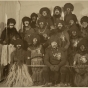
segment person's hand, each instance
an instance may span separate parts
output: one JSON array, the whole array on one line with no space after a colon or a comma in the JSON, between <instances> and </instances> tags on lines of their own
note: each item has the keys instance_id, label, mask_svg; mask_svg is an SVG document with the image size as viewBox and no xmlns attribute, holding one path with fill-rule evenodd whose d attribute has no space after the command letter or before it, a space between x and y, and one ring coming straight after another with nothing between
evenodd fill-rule
<instances>
[{"instance_id":1,"label":"person's hand","mask_svg":"<svg viewBox=\"0 0 88 88\"><path fill-rule=\"evenodd\" d=\"M54 65L51 65L50 68L51 71L54 71Z\"/></svg>"},{"instance_id":2,"label":"person's hand","mask_svg":"<svg viewBox=\"0 0 88 88\"><path fill-rule=\"evenodd\" d=\"M64 49L67 50L68 48L68 46L65 46Z\"/></svg>"},{"instance_id":3,"label":"person's hand","mask_svg":"<svg viewBox=\"0 0 88 88\"><path fill-rule=\"evenodd\" d=\"M54 70L57 71L59 70L59 66L58 65L54 65Z\"/></svg>"},{"instance_id":4,"label":"person's hand","mask_svg":"<svg viewBox=\"0 0 88 88\"><path fill-rule=\"evenodd\" d=\"M47 38L48 37L47 34L43 34L44 38Z\"/></svg>"},{"instance_id":5,"label":"person's hand","mask_svg":"<svg viewBox=\"0 0 88 88\"><path fill-rule=\"evenodd\" d=\"M3 44L6 44L6 41L3 41Z\"/></svg>"}]
</instances>

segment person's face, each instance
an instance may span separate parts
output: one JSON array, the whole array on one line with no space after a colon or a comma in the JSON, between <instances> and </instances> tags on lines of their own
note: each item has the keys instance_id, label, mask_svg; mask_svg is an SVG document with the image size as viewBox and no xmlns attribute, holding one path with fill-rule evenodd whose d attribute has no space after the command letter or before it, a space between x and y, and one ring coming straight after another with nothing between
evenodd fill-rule
<instances>
[{"instance_id":1,"label":"person's face","mask_svg":"<svg viewBox=\"0 0 88 88\"><path fill-rule=\"evenodd\" d=\"M74 20L70 20L69 23L71 25L75 24L74 23Z\"/></svg>"},{"instance_id":2,"label":"person's face","mask_svg":"<svg viewBox=\"0 0 88 88\"><path fill-rule=\"evenodd\" d=\"M43 11L42 14L43 16L47 16L47 12L45 11Z\"/></svg>"},{"instance_id":3,"label":"person's face","mask_svg":"<svg viewBox=\"0 0 88 88\"><path fill-rule=\"evenodd\" d=\"M18 48L16 49L20 49L21 47L21 45L19 44L15 46Z\"/></svg>"},{"instance_id":4,"label":"person's face","mask_svg":"<svg viewBox=\"0 0 88 88\"><path fill-rule=\"evenodd\" d=\"M9 26L11 28L15 27L14 26L14 23L10 23Z\"/></svg>"},{"instance_id":5,"label":"person's face","mask_svg":"<svg viewBox=\"0 0 88 88\"><path fill-rule=\"evenodd\" d=\"M67 14L71 13L71 9L69 8L67 8L66 11Z\"/></svg>"},{"instance_id":6,"label":"person's face","mask_svg":"<svg viewBox=\"0 0 88 88\"><path fill-rule=\"evenodd\" d=\"M29 26L29 21L25 21L24 24L26 27Z\"/></svg>"},{"instance_id":7,"label":"person's face","mask_svg":"<svg viewBox=\"0 0 88 88\"><path fill-rule=\"evenodd\" d=\"M72 31L72 36L76 36L76 31Z\"/></svg>"},{"instance_id":8,"label":"person's face","mask_svg":"<svg viewBox=\"0 0 88 88\"><path fill-rule=\"evenodd\" d=\"M37 16L33 16L32 19L33 22L35 22L37 18L35 17Z\"/></svg>"},{"instance_id":9,"label":"person's face","mask_svg":"<svg viewBox=\"0 0 88 88\"><path fill-rule=\"evenodd\" d=\"M33 40L33 44L36 45L37 43L37 38L34 38Z\"/></svg>"},{"instance_id":10,"label":"person's face","mask_svg":"<svg viewBox=\"0 0 88 88\"><path fill-rule=\"evenodd\" d=\"M58 23L58 28L61 29L62 29L63 26L62 23Z\"/></svg>"},{"instance_id":11,"label":"person's face","mask_svg":"<svg viewBox=\"0 0 88 88\"><path fill-rule=\"evenodd\" d=\"M88 25L88 23L87 22L83 22L82 25L83 28L86 28Z\"/></svg>"},{"instance_id":12,"label":"person's face","mask_svg":"<svg viewBox=\"0 0 88 88\"><path fill-rule=\"evenodd\" d=\"M58 46L57 42L52 42L51 44L52 48L57 48L57 44Z\"/></svg>"},{"instance_id":13,"label":"person's face","mask_svg":"<svg viewBox=\"0 0 88 88\"><path fill-rule=\"evenodd\" d=\"M43 28L44 26L44 22L40 22L39 25L40 28Z\"/></svg>"},{"instance_id":14,"label":"person's face","mask_svg":"<svg viewBox=\"0 0 88 88\"><path fill-rule=\"evenodd\" d=\"M55 15L59 15L60 13L58 9L55 10Z\"/></svg>"},{"instance_id":15,"label":"person's face","mask_svg":"<svg viewBox=\"0 0 88 88\"><path fill-rule=\"evenodd\" d=\"M85 51L86 49L84 45L81 45L80 48L81 51Z\"/></svg>"}]
</instances>

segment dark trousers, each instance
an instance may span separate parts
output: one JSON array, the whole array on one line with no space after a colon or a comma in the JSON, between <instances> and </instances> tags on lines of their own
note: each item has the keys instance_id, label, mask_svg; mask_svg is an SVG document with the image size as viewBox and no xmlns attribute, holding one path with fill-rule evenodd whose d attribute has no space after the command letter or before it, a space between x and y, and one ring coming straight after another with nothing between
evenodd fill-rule
<instances>
[{"instance_id":1,"label":"dark trousers","mask_svg":"<svg viewBox=\"0 0 88 88\"><path fill-rule=\"evenodd\" d=\"M61 76L60 81L60 82L65 83L69 83L69 69L66 67L64 66L60 68L60 78Z\"/></svg>"},{"instance_id":2,"label":"dark trousers","mask_svg":"<svg viewBox=\"0 0 88 88\"><path fill-rule=\"evenodd\" d=\"M9 73L9 69L10 65L9 64L3 67L3 77L7 77L8 73Z\"/></svg>"},{"instance_id":3,"label":"dark trousers","mask_svg":"<svg viewBox=\"0 0 88 88\"><path fill-rule=\"evenodd\" d=\"M46 84L47 82L51 82L55 84L59 83L59 81L65 83L65 82L68 83L69 81L69 72L68 68L67 68L63 66L64 67L62 67L57 71L51 71L50 68L47 67L43 69L43 76L45 79Z\"/></svg>"},{"instance_id":4,"label":"dark trousers","mask_svg":"<svg viewBox=\"0 0 88 88\"><path fill-rule=\"evenodd\" d=\"M59 76L59 71L52 71L47 67L43 69L43 76L45 79L45 83L52 82L54 84L56 84L58 82Z\"/></svg>"}]
</instances>

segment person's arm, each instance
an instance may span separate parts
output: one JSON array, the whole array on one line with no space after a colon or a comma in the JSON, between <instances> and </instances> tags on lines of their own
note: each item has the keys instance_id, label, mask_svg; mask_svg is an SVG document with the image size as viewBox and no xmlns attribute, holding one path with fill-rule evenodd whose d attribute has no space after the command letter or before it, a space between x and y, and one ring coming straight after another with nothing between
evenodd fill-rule
<instances>
[{"instance_id":1,"label":"person's arm","mask_svg":"<svg viewBox=\"0 0 88 88\"><path fill-rule=\"evenodd\" d=\"M1 39L2 44L4 40L5 42L6 36L6 28L2 31L1 38Z\"/></svg>"},{"instance_id":2,"label":"person's arm","mask_svg":"<svg viewBox=\"0 0 88 88\"><path fill-rule=\"evenodd\" d=\"M14 62L14 50L11 54L11 64L15 63Z\"/></svg>"},{"instance_id":3,"label":"person's arm","mask_svg":"<svg viewBox=\"0 0 88 88\"><path fill-rule=\"evenodd\" d=\"M51 52L47 49L46 48L44 59L44 64L48 66L49 68L51 65L49 61L50 57L49 56L49 52Z\"/></svg>"},{"instance_id":4,"label":"person's arm","mask_svg":"<svg viewBox=\"0 0 88 88\"><path fill-rule=\"evenodd\" d=\"M25 59L25 63L28 65L31 65L31 53L28 49L25 54L25 58L23 59Z\"/></svg>"},{"instance_id":5,"label":"person's arm","mask_svg":"<svg viewBox=\"0 0 88 88\"><path fill-rule=\"evenodd\" d=\"M45 52L43 46L41 44L41 52L44 58L44 56Z\"/></svg>"},{"instance_id":6,"label":"person's arm","mask_svg":"<svg viewBox=\"0 0 88 88\"><path fill-rule=\"evenodd\" d=\"M74 57L74 60L73 65L76 65L78 56L78 55L77 53Z\"/></svg>"},{"instance_id":7,"label":"person's arm","mask_svg":"<svg viewBox=\"0 0 88 88\"><path fill-rule=\"evenodd\" d=\"M70 44L69 37L69 35L66 31L65 34L67 43L65 47L63 48L67 49L68 49L68 48Z\"/></svg>"},{"instance_id":8,"label":"person's arm","mask_svg":"<svg viewBox=\"0 0 88 88\"><path fill-rule=\"evenodd\" d=\"M61 57L61 61L58 66L59 68L65 65L67 60L66 58L68 57L66 56L65 52L60 53L62 54Z\"/></svg>"}]
</instances>

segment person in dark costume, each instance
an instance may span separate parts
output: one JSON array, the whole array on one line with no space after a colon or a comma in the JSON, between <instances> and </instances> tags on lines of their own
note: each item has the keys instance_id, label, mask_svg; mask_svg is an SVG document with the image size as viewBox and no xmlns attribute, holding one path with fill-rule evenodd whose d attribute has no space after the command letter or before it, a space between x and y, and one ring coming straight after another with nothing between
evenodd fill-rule
<instances>
[{"instance_id":1,"label":"person in dark costume","mask_svg":"<svg viewBox=\"0 0 88 88\"><path fill-rule=\"evenodd\" d=\"M72 66L74 61L74 57L77 52L78 48L77 47L78 43L80 42L82 38L81 37L81 33L77 28L76 26L75 26L71 28L69 32L69 35L70 39L69 37L70 43L68 50L68 58L69 66ZM73 68L69 68L70 74L70 82L71 86L74 86L74 69Z\"/></svg>"},{"instance_id":2,"label":"person in dark costume","mask_svg":"<svg viewBox=\"0 0 88 88\"><path fill-rule=\"evenodd\" d=\"M15 19L11 18L10 17L7 21L7 27L2 31L1 38L1 42L3 46L2 47L1 60L1 66L3 67L4 65L3 72L3 77L5 78L7 76L10 62L11 58L10 57L11 53L14 49L14 46L12 45L11 44L14 39L14 37L19 36L20 38L20 36L15 27L16 22Z\"/></svg>"},{"instance_id":3,"label":"person in dark costume","mask_svg":"<svg viewBox=\"0 0 88 88\"><path fill-rule=\"evenodd\" d=\"M72 28L76 27L76 29L80 31L81 27L79 26L77 25L79 24L76 24L77 19L75 18L74 14L70 14L68 18L69 26L68 31L67 29L68 33Z\"/></svg>"},{"instance_id":4,"label":"person in dark costume","mask_svg":"<svg viewBox=\"0 0 88 88\"><path fill-rule=\"evenodd\" d=\"M77 87L88 87L88 39L87 41L84 37L78 44L78 51L74 57L74 63L73 63L76 74L75 72L74 82L74 85Z\"/></svg>"},{"instance_id":5,"label":"person in dark costume","mask_svg":"<svg viewBox=\"0 0 88 88\"><path fill-rule=\"evenodd\" d=\"M52 30L53 28L54 30L54 28L51 18L51 13L49 9L50 8L44 7L42 8L41 8L39 12L41 16L39 17L42 18L46 23L48 28Z\"/></svg>"},{"instance_id":6,"label":"person in dark costume","mask_svg":"<svg viewBox=\"0 0 88 88\"><path fill-rule=\"evenodd\" d=\"M81 34L83 38L86 37L84 38L88 38L88 17L87 16L83 16L80 21L82 26L81 27Z\"/></svg>"},{"instance_id":7,"label":"person in dark costume","mask_svg":"<svg viewBox=\"0 0 88 88\"><path fill-rule=\"evenodd\" d=\"M47 27L47 25L45 21L41 18L38 20L38 24L39 26L36 32L40 35L42 39L41 43L45 49L46 48L48 47L48 41L50 37L50 31Z\"/></svg>"},{"instance_id":8,"label":"person in dark costume","mask_svg":"<svg viewBox=\"0 0 88 88\"><path fill-rule=\"evenodd\" d=\"M69 35L67 31L65 30L64 21L63 20L59 20L56 24L57 29L56 27L56 33L55 33L57 37L60 42L59 45L60 43L60 47L62 47L66 50L67 50L70 44L69 39Z\"/></svg>"},{"instance_id":9,"label":"person in dark costume","mask_svg":"<svg viewBox=\"0 0 88 88\"><path fill-rule=\"evenodd\" d=\"M60 82L60 85L58 86L63 86L61 85L66 83L65 76L68 72L68 69L64 67L66 63L66 56L65 52L64 52L62 47L59 46L59 42L57 38L58 37L52 36L50 39L50 46L46 49L44 59L45 66L46 64L47 66L44 70L43 74L45 75L46 82L45 86L46 86L50 85L47 83L51 82L52 84L52 86L57 86L59 78L60 80L61 78Z\"/></svg>"},{"instance_id":10,"label":"person in dark costume","mask_svg":"<svg viewBox=\"0 0 88 88\"><path fill-rule=\"evenodd\" d=\"M57 6L55 6L53 11L53 15L52 19L54 27L56 28L56 25L57 21L62 19L61 16L62 11L61 7Z\"/></svg>"},{"instance_id":11,"label":"person in dark costume","mask_svg":"<svg viewBox=\"0 0 88 88\"><path fill-rule=\"evenodd\" d=\"M16 50L11 53L11 62L9 70L9 73L5 80L3 81L1 85L5 87L29 87L33 85L33 82L31 77L28 71L28 69L26 64L26 60L28 57L27 53L28 54L23 48L23 41L20 39L16 39L14 45L16 48Z\"/></svg>"},{"instance_id":12,"label":"person in dark costume","mask_svg":"<svg viewBox=\"0 0 88 88\"><path fill-rule=\"evenodd\" d=\"M69 20L68 22L69 15L73 15L75 20L76 25L78 22L76 15L72 13L74 9L74 7L71 3L67 3L65 4L63 10L64 8L64 12L65 16L64 17L65 25L69 26Z\"/></svg>"},{"instance_id":13,"label":"person in dark costume","mask_svg":"<svg viewBox=\"0 0 88 88\"><path fill-rule=\"evenodd\" d=\"M24 42L24 49L27 50L27 48L30 44L30 35L36 31L32 28L31 27L30 23L31 25L31 21L29 17L23 17L22 20L23 25L23 29L20 30L20 34Z\"/></svg>"},{"instance_id":14,"label":"person in dark costume","mask_svg":"<svg viewBox=\"0 0 88 88\"><path fill-rule=\"evenodd\" d=\"M44 65L43 60L44 54L44 50L41 44L41 37L37 34L35 33L30 36L31 38L31 44L28 48L28 49L31 53L31 57L30 58L31 62L32 76L33 81L35 86L42 85L43 83L44 78L43 77L42 75L43 69L42 65Z\"/></svg>"},{"instance_id":15,"label":"person in dark costume","mask_svg":"<svg viewBox=\"0 0 88 88\"><path fill-rule=\"evenodd\" d=\"M30 19L31 17L31 28L36 28L38 15L36 13L32 13Z\"/></svg>"},{"instance_id":16,"label":"person in dark costume","mask_svg":"<svg viewBox=\"0 0 88 88\"><path fill-rule=\"evenodd\" d=\"M2 31L1 38L2 44L10 44L11 40L13 37L13 36L18 34L19 35L15 27L16 22L15 19L11 18L10 17L7 21L7 28L6 28Z\"/></svg>"}]
</instances>

